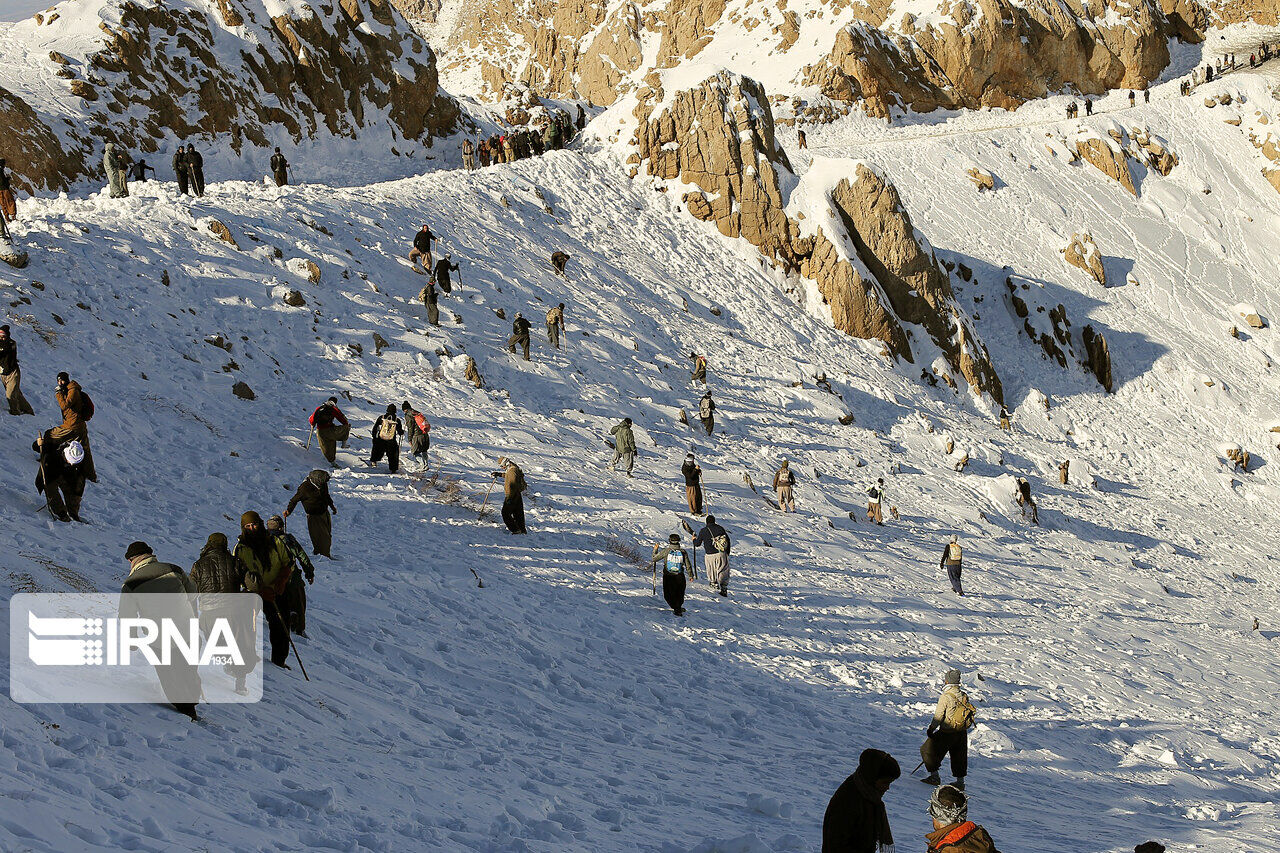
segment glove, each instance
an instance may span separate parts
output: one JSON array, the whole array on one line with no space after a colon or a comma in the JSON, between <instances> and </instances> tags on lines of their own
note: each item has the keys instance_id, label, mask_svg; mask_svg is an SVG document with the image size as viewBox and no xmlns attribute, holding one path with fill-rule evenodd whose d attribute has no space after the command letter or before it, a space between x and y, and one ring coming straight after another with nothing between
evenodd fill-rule
<instances>
[{"instance_id":1,"label":"glove","mask_svg":"<svg viewBox=\"0 0 1280 853\"><path fill-rule=\"evenodd\" d=\"M314 574L311 574L306 576L306 580L309 585L314 583Z\"/></svg>"},{"instance_id":2,"label":"glove","mask_svg":"<svg viewBox=\"0 0 1280 853\"><path fill-rule=\"evenodd\" d=\"M933 737L937 731L936 727L932 725L927 728L927 737Z\"/></svg>"}]
</instances>

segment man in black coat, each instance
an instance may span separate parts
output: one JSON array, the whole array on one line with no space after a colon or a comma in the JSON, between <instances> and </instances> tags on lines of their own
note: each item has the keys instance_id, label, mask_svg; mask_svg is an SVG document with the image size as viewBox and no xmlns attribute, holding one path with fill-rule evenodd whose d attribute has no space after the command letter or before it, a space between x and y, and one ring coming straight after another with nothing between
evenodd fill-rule
<instances>
[{"instance_id":1,"label":"man in black coat","mask_svg":"<svg viewBox=\"0 0 1280 853\"><path fill-rule=\"evenodd\" d=\"M204 193L205 181L203 170L203 156L189 143L186 148L186 158L191 180L191 187L196 196L202 197Z\"/></svg>"},{"instance_id":2,"label":"man in black coat","mask_svg":"<svg viewBox=\"0 0 1280 853\"><path fill-rule=\"evenodd\" d=\"M422 271L429 274L432 268L432 246L435 236L427 224L423 224L413 239L413 244L409 256L411 266L416 262L421 263Z\"/></svg>"},{"instance_id":3,"label":"man in black coat","mask_svg":"<svg viewBox=\"0 0 1280 853\"><path fill-rule=\"evenodd\" d=\"M10 327L6 324L0 326L0 382L3 386L10 415L17 416L25 414L34 415L33 409L21 391L21 372L17 354L16 344L10 336Z\"/></svg>"},{"instance_id":4,"label":"man in black coat","mask_svg":"<svg viewBox=\"0 0 1280 853\"><path fill-rule=\"evenodd\" d=\"M179 145L172 159L172 165L176 178L180 192L184 195L189 194L189 188L190 174L185 147L181 145Z\"/></svg>"},{"instance_id":5,"label":"man in black coat","mask_svg":"<svg viewBox=\"0 0 1280 853\"><path fill-rule=\"evenodd\" d=\"M376 467L385 454L388 461L390 473L394 474L398 471L399 463L400 437L404 432L403 424L397 416L396 407L389 403L385 414L375 421L372 431L372 451L369 463L370 467Z\"/></svg>"},{"instance_id":6,"label":"man in black coat","mask_svg":"<svg viewBox=\"0 0 1280 853\"><path fill-rule=\"evenodd\" d=\"M289 165L287 160L281 152L280 148L276 147L270 161L272 173L277 186L283 186L288 184L288 169Z\"/></svg>"},{"instance_id":7,"label":"man in black coat","mask_svg":"<svg viewBox=\"0 0 1280 853\"><path fill-rule=\"evenodd\" d=\"M822 853L871 853L892 848L893 840L883 796L901 773L898 762L882 750L868 749L862 752L857 770L841 784L831 799L824 815Z\"/></svg>"},{"instance_id":8,"label":"man in black coat","mask_svg":"<svg viewBox=\"0 0 1280 853\"><path fill-rule=\"evenodd\" d=\"M82 522L79 513L86 480L85 452L82 444L72 435L61 440L52 438L52 430L48 430L31 446L39 455L39 468L35 482L37 491L44 492L50 514L58 521L67 522L72 520Z\"/></svg>"},{"instance_id":9,"label":"man in black coat","mask_svg":"<svg viewBox=\"0 0 1280 853\"><path fill-rule=\"evenodd\" d=\"M452 291L450 271L459 271L459 265L451 263L451 255L447 254L439 261L435 263L434 270L434 277L441 290L447 294Z\"/></svg>"},{"instance_id":10,"label":"man in black coat","mask_svg":"<svg viewBox=\"0 0 1280 853\"><path fill-rule=\"evenodd\" d=\"M336 506L331 497L328 485L330 477L329 472L317 469L312 471L298 488L283 514L284 519L288 517L300 502L306 512L308 531L313 547L313 553L325 556L331 559L332 533L332 519L330 513L336 515Z\"/></svg>"},{"instance_id":11,"label":"man in black coat","mask_svg":"<svg viewBox=\"0 0 1280 853\"><path fill-rule=\"evenodd\" d=\"M517 312L513 325L513 333L508 343L509 352L515 353L517 344L523 348L523 359L530 362L531 324L521 313Z\"/></svg>"}]
</instances>

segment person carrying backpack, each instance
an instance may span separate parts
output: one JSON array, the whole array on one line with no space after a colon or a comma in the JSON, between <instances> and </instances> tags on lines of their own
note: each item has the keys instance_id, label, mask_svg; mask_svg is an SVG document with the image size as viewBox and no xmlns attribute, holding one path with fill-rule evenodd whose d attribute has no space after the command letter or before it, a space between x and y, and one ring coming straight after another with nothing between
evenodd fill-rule
<instances>
[{"instance_id":1,"label":"person carrying backpack","mask_svg":"<svg viewBox=\"0 0 1280 853\"><path fill-rule=\"evenodd\" d=\"M867 514L868 519L879 525L883 526L883 519L882 504L884 493L884 482L883 478L879 478L876 484L868 487L866 491L868 497Z\"/></svg>"},{"instance_id":2,"label":"person carrying backpack","mask_svg":"<svg viewBox=\"0 0 1280 853\"><path fill-rule=\"evenodd\" d=\"M714 426L714 413L716 409L716 405L709 390L705 392L700 401L699 408L699 417L708 437L712 434Z\"/></svg>"},{"instance_id":3,"label":"person carrying backpack","mask_svg":"<svg viewBox=\"0 0 1280 853\"><path fill-rule=\"evenodd\" d=\"M305 584L314 584L315 569L304 549L295 537L287 532L284 519L277 515L267 520L266 529L274 537L282 541L293 563L293 571L283 594L286 601L286 610L289 614L289 626L292 632L307 639L305 618L306 610L306 591Z\"/></svg>"},{"instance_id":4,"label":"person carrying backpack","mask_svg":"<svg viewBox=\"0 0 1280 853\"><path fill-rule=\"evenodd\" d=\"M338 407L336 397L330 397L315 410L309 418L309 422L315 429L319 445L322 453L331 466L335 465L337 446L339 442L345 443L349 439L350 423Z\"/></svg>"},{"instance_id":5,"label":"person carrying backpack","mask_svg":"<svg viewBox=\"0 0 1280 853\"><path fill-rule=\"evenodd\" d=\"M776 494L780 511L786 512L795 512L795 507L793 489L796 479L794 473L789 469L789 460L783 460L773 479L773 488Z\"/></svg>"},{"instance_id":6,"label":"person carrying backpack","mask_svg":"<svg viewBox=\"0 0 1280 853\"><path fill-rule=\"evenodd\" d=\"M565 323L564 319L565 303L561 302L555 307L548 311L546 317L546 323L548 338L550 343L553 348L560 348L560 336L565 330Z\"/></svg>"},{"instance_id":7,"label":"person carrying backpack","mask_svg":"<svg viewBox=\"0 0 1280 853\"><path fill-rule=\"evenodd\" d=\"M501 471L492 473L494 477L502 478L504 482L504 500L501 511L502 518L511 534L527 534L524 509L523 494L528 488L521 467L503 456L499 461Z\"/></svg>"},{"instance_id":8,"label":"person carrying backpack","mask_svg":"<svg viewBox=\"0 0 1280 853\"><path fill-rule=\"evenodd\" d=\"M60 441L52 438L53 430L48 430L32 444L32 449L39 454L38 469L35 483L37 492L45 495L47 507L51 516L60 522L83 521L79 514L86 479L84 472L85 452L79 441L73 436Z\"/></svg>"},{"instance_id":9,"label":"person carrying backpack","mask_svg":"<svg viewBox=\"0 0 1280 853\"><path fill-rule=\"evenodd\" d=\"M705 572L711 587L717 590L721 596L727 596L727 588L730 573L729 569L730 539L725 529L717 523L714 515L708 514L704 528L696 536L693 543L694 547L703 547L705 556Z\"/></svg>"},{"instance_id":10,"label":"person carrying backpack","mask_svg":"<svg viewBox=\"0 0 1280 853\"><path fill-rule=\"evenodd\" d=\"M288 184L288 173L289 163L282 153L280 147L275 147L274 152L270 160L270 165L273 177L277 186L283 186Z\"/></svg>"},{"instance_id":11,"label":"person carrying backpack","mask_svg":"<svg viewBox=\"0 0 1280 853\"><path fill-rule=\"evenodd\" d=\"M369 462L370 467L376 467L385 454L388 461L390 473L397 473L399 466L400 436L404 434L404 428L396 413L395 404L389 404L384 415L380 416L374 423L372 431L372 450Z\"/></svg>"},{"instance_id":12,"label":"person carrying backpack","mask_svg":"<svg viewBox=\"0 0 1280 853\"><path fill-rule=\"evenodd\" d=\"M70 438L75 438L80 442L85 454L83 470L86 478L92 482L97 482L96 469L93 462L87 425L94 415L95 409L93 403L88 394L84 392L79 383L71 379L66 372L60 372L57 376L57 387L54 395L63 416L62 424L50 431L50 437L57 442L63 442Z\"/></svg>"},{"instance_id":13,"label":"person carrying backpack","mask_svg":"<svg viewBox=\"0 0 1280 853\"><path fill-rule=\"evenodd\" d=\"M693 570L689 555L680 545L680 535L671 534L666 545L655 546L653 560L653 565L662 567L662 586L664 599L675 615L682 617L685 611L683 605L686 593L687 579L693 576Z\"/></svg>"},{"instance_id":14,"label":"person carrying backpack","mask_svg":"<svg viewBox=\"0 0 1280 853\"><path fill-rule=\"evenodd\" d=\"M927 853L999 853L990 836L984 828L968 820L968 801L964 792L951 785L937 787L930 799L928 810L935 831L926 834Z\"/></svg>"},{"instance_id":15,"label":"person carrying backpack","mask_svg":"<svg viewBox=\"0 0 1280 853\"><path fill-rule=\"evenodd\" d=\"M16 344L10 336L10 325L0 325L0 381L4 388L9 414L13 416L34 415L34 411L21 390L21 372Z\"/></svg>"},{"instance_id":16,"label":"person carrying backpack","mask_svg":"<svg viewBox=\"0 0 1280 853\"><path fill-rule=\"evenodd\" d=\"M438 295L436 289L436 279L432 276L426 283L417 296L423 303L427 310L428 320L431 325L435 326L439 326Z\"/></svg>"},{"instance_id":17,"label":"person carrying backpack","mask_svg":"<svg viewBox=\"0 0 1280 853\"><path fill-rule=\"evenodd\" d=\"M623 463L628 477L632 477L637 448L630 418L624 418L622 422L614 426L609 432L615 436L615 454L608 466L609 470L615 470L619 462Z\"/></svg>"},{"instance_id":18,"label":"person carrying backpack","mask_svg":"<svg viewBox=\"0 0 1280 853\"><path fill-rule=\"evenodd\" d=\"M260 515L255 511L247 511L241 515L241 533L232 556L245 566L245 586L248 591L258 594L263 600L263 611L267 621L270 646L270 661L282 669L290 669L287 661L290 649L288 601L284 594L293 570L293 563L283 541L273 536L265 529Z\"/></svg>"},{"instance_id":19,"label":"person carrying backpack","mask_svg":"<svg viewBox=\"0 0 1280 853\"><path fill-rule=\"evenodd\" d=\"M691 352L688 357L694 362L694 368L690 379L695 382L700 382L705 385L707 381L707 361L705 356Z\"/></svg>"},{"instance_id":20,"label":"person carrying backpack","mask_svg":"<svg viewBox=\"0 0 1280 853\"><path fill-rule=\"evenodd\" d=\"M703 495L701 485L702 468L695 462L693 451L687 454L681 470L685 481L687 502L692 514L700 516L703 512Z\"/></svg>"},{"instance_id":21,"label":"person carrying backpack","mask_svg":"<svg viewBox=\"0 0 1280 853\"><path fill-rule=\"evenodd\" d=\"M330 478L330 472L317 469L312 471L295 492L282 516L286 520L300 502L306 514L308 531L313 547L313 554L321 555L331 559L332 537L332 522L331 513L336 516L336 508L329 491L328 485Z\"/></svg>"},{"instance_id":22,"label":"person carrying backpack","mask_svg":"<svg viewBox=\"0 0 1280 853\"><path fill-rule=\"evenodd\" d=\"M958 536L953 535L944 550L940 563L940 567L945 569L954 592L958 595L963 596L961 581L962 559L962 548L958 542Z\"/></svg>"},{"instance_id":23,"label":"person carrying backpack","mask_svg":"<svg viewBox=\"0 0 1280 853\"><path fill-rule=\"evenodd\" d=\"M965 777L967 773L967 752L968 730L974 726L976 710L960 685L961 674L958 669L949 669L945 675L944 680L945 685L938 702L934 717L927 730L927 738L920 750L924 765L929 775L920 781L930 785L939 785L941 781L938 772L944 758L950 755L951 769L955 778L954 787L963 790Z\"/></svg>"},{"instance_id":24,"label":"person carrying backpack","mask_svg":"<svg viewBox=\"0 0 1280 853\"><path fill-rule=\"evenodd\" d=\"M430 445L430 435L431 425L427 420L424 415L411 407L408 401L404 401L401 408L405 419L407 437L411 454L419 461L419 470L425 470L428 466L428 453Z\"/></svg>"},{"instance_id":25,"label":"person carrying backpack","mask_svg":"<svg viewBox=\"0 0 1280 853\"><path fill-rule=\"evenodd\" d=\"M558 250L551 255L551 261L553 268L557 274L563 277L565 274L565 270L570 257L567 253Z\"/></svg>"},{"instance_id":26,"label":"person carrying backpack","mask_svg":"<svg viewBox=\"0 0 1280 853\"><path fill-rule=\"evenodd\" d=\"M515 354L517 344L522 347L524 361L530 361L530 337L531 323L518 311L513 324L513 333L508 342L508 349L510 353Z\"/></svg>"}]
</instances>

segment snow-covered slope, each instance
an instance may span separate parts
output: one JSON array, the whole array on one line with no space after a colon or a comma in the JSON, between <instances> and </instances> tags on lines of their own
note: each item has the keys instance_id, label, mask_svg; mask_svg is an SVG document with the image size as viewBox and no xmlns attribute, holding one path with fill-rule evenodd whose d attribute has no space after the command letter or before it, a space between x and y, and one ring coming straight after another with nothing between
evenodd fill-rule
<instances>
[{"instance_id":1,"label":"snow-covered slope","mask_svg":"<svg viewBox=\"0 0 1280 853\"><path fill-rule=\"evenodd\" d=\"M232 533L242 510L278 511L319 455L303 449L306 413L330 392L351 392L345 408L365 428L386 404L410 399L432 419L437 478L364 470L367 428L351 444L334 479L338 562L320 565L301 651L313 681L271 670L261 705L211 707L194 727L163 707L0 705L0 847L16 850L192 850L817 851L825 802L867 745L886 748L912 768L943 669L958 664L981 711L971 774L972 813L1006 850L1124 851L1153 836L1180 850L1263 851L1275 835L1280 732L1273 715L1277 536L1270 522L1280 483L1268 432L1276 394L1273 329L1249 330L1232 313L1244 301L1272 317L1278 268L1270 247L1280 203L1243 131L1222 121L1262 104L1266 90L1243 81L1230 108L1160 97L1130 116L1170 142L1181 160L1169 177L1141 173L1136 198L1094 168L1045 151L1044 127L860 146L852 122L809 137L815 155L856 154L888 172L932 246L974 275L962 286L1004 375L1016 430L1001 433L987 403L896 371L873 347L834 331L817 295L762 270L754 249L693 221L646 179L627 180L614 151L570 151L470 175L455 171L355 189L215 183L199 202L154 183L119 201L102 196L23 201L16 230L33 264L0 275L37 419L5 419L0 448L2 583L9 591L115 589L126 543L144 537L163 558L190 565L210 531ZM681 529L680 459L693 446L707 475L710 506L736 538L729 599L693 587L687 619L677 622L651 593L649 574L624 555ZM37 513L30 439L55 418L49 387L65 368L95 397L94 450L103 482L87 491L88 527L56 525ZM1005 302L1010 275L1032 311L1064 303L1072 320L1105 327L1118 376L1114 396L1081 372L1044 361ZM421 220L464 265L461 294L444 300L445 326L430 329L413 297L423 282L400 259ZM476 517L499 454L522 463L534 493L528 537L509 537L492 514ZM517 309L535 321L556 301L569 303L568 351L517 362L502 349ZM677 422L697 401L683 354L708 351L721 425L710 439ZM921 844L926 788L905 777L886 798L900 849ZM601 434L622 415L637 421L642 458L634 481L607 472ZM1056 254L1073 232L1090 229L1117 286L1102 289ZM799 514L779 515L756 492L784 457L797 469ZM945 535L964 539L969 596L953 598L936 564ZM849 519L878 475L901 517L878 528ZM1014 475L1031 477L1043 526L1023 523L1011 496ZM1231 474L1219 453L1231 441L1255 454L1252 474ZM979 197L963 172L975 164L994 173L997 190ZM475 357L487 387L475 390L461 377L460 354ZM568 281L553 276L546 258L557 247L573 255ZM240 248L216 240L206 217L224 222ZM321 280L308 283L295 260L315 261ZM247 381L259 399L233 398L232 382ZM1055 481L1060 460L1072 460L1070 484ZM302 291L306 307L283 305L288 289ZM824 372L842 400L813 384ZM1110 116L1084 122L1104 137Z\"/></svg>"}]
</instances>

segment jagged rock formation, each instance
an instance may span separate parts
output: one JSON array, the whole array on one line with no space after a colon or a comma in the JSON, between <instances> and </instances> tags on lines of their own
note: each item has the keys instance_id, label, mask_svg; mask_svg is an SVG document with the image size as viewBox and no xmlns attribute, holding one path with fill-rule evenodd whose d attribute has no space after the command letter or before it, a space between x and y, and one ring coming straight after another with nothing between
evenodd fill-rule
<instances>
[{"instance_id":1,"label":"jagged rock formation","mask_svg":"<svg viewBox=\"0 0 1280 853\"><path fill-rule=\"evenodd\" d=\"M1078 335L1074 333L1065 306L1060 303L1049 309L1045 304L1036 304L1036 292L1026 280L1016 283L1013 277L1006 277L1005 284L1008 294L1008 304L1015 319L1021 321L1024 333L1061 367L1066 368L1073 362L1090 372L1108 392L1113 390L1109 349L1104 337L1096 333L1091 326L1085 326Z\"/></svg>"},{"instance_id":2,"label":"jagged rock formation","mask_svg":"<svg viewBox=\"0 0 1280 853\"><path fill-rule=\"evenodd\" d=\"M776 146L772 114L762 85L722 71L694 87L665 98L661 90L646 91L636 111L638 122L632 165L662 180L680 180L699 188L683 196L688 210L698 218L714 222L725 236L745 238L787 270L814 280L831 309L834 325L852 336L883 340L893 355L913 361L913 349L903 323L922 326L950 363L976 388L1002 401L1002 388L986 350L955 302L949 279L921 234L916 232L895 188L885 178L863 164L828 184L806 176L791 196L811 212L831 210L831 217L820 222L799 209L791 216L781 188L797 183L785 154Z\"/></svg>"},{"instance_id":3,"label":"jagged rock formation","mask_svg":"<svg viewBox=\"0 0 1280 853\"><path fill-rule=\"evenodd\" d=\"M23 76L0 81L0 115L16 142L5 142L10 167L31 188L58 189L85 177L100 177L102 144L113 141L146 156L171 140L194 140L229 146L234 152L326 136L360 138L374 129L407 149L452 125L457 115L456 104L439 96L434 55L386 0L342 0L334 5L317 0L270 8L263 0L219 0L208 4L194 0L109 0L98 6L67 3L13 26L0 48L31 51ZM99 33L86 52L84 16L97 13ZM47 96L47 89L67 91L68 97L54 104ZM39 53L23 44L24 39L42 46Z\"/></svg>"},{"instance_id":4,"label":"jagged rock formation","mask_svg":"<svg viewBox=\"0 0 1280 853\"><path fill-rule=\"evenodd\" d=\"M1109 140L1096 136L1083 136L1076 141L1076 152L1080 157L1117 182L1136 197L1137 191L1128 164L1128 158L1123 148Z\"/></svg>"},{"instance_id":5,"label":"jagged rock formation","mask_svg":"<svg viewBox=\"0 0 1280 853\"><path fill-rule=\"evenodd\" d=\"M1086 325L1081 333L1087 356L1085 367L1089 369L1108 393L1113 392L1114 388L1111 359L1107 342L1103 335L1095 332L1091 325Z\"/></svg>"},{"instance_id":6,"label":"jagged rock formation","mask_svg":"<svg viewBox=\"0 0 1280 853\"><path fill-rule=\"evenodd\" d=\"M1086 272L1102 287L1106 287L1107 283L1105 272L1102 262L1102 255L1092 237L1088 232L1081 234L1074 234L1070 243L1063 251L1065 260L1070 264Z\"/></svg>"}]
</instances>

